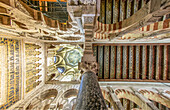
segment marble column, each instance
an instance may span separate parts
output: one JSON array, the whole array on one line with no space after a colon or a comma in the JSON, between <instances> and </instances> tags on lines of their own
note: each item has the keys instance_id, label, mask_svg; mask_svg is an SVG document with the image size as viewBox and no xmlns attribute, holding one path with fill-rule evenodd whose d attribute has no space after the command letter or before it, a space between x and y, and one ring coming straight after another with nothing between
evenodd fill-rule
<instances>
[{"instance_id":1,"label":"marble column","mask_svg":"<svg viewBox=\"0 0 170 110\"><path fill-rule=\"evenodd\" d=\"M74 110L107 110L107 109L102 93L98 82L95 73L91 72L92 71L88 71L84 73L82 77L80 86L78 96L77 95L76 109Z\"/></svg>"}]
</instances>

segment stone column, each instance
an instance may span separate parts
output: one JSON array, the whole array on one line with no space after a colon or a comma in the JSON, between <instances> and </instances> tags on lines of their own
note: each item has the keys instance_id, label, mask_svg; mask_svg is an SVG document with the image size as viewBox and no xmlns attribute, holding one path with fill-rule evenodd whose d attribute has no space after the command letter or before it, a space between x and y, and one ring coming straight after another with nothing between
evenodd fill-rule
<instances>
[{"instance_id":1,"label":"stone column","mask_svg":"<svg viewBox=\"0 0 170 110\"><path fill-rule=\"evenodd\" d=\"M107 109L102 93L99 85L97 79L96 74L90 71L86 71L88 72L85 72L82 76L81 82L78 95L77 97L76 108L75 110L107 110Z\"/></svg>"}]
</instances>

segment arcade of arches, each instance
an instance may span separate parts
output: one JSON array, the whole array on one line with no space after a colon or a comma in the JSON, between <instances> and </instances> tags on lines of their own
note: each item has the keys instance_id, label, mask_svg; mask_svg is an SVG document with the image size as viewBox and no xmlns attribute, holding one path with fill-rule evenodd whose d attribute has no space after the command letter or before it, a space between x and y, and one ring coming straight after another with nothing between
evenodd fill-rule
<instances>
[{"instance_id":1,"label":"arcade of arches","mask_svg":"<svg viewBox=\"0 0 170 110\"><path fill-rule=\"evenodd\" d=\"M0 110L89 110L170 110L170 0L0 0Z\"/></svg>"}]
</instances>

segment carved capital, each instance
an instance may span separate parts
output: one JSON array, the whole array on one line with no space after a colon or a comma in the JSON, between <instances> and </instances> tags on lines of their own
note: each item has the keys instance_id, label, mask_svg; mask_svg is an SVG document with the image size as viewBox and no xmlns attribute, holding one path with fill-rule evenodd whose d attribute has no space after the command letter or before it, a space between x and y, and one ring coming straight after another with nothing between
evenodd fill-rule
<instances>
[{"instance_id":1,"label":"carved capital","mask_svg":"<svg viewBox=\"0 0 170 110\"><path fill-rule=\"evenodd\" d=\"M80 69L82 73L84 73L88 71L93 71L91 72L97 73L98 71L98 63L96 62L88 62L84 61L80 63L79 64L79 69Z\"/></svg>"}]
</instances>

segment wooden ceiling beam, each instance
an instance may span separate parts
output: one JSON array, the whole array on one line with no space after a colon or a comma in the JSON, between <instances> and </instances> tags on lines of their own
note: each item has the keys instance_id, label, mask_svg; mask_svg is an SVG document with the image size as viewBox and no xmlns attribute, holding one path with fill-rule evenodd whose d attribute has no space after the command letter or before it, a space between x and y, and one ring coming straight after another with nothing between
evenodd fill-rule
<instances>
[{"instance_id":1,"label":"wooden ceiling beam","mask_svg":"<svg viewBox=\"0 0 170 110\"><path fill-rule=\"evenodd\" d=\"M58 0L31 0L34 1L41 1L54 2L58 2ZM60 2L67 2L67 0L60 0Z\"/></svg>"}]
</instances>

